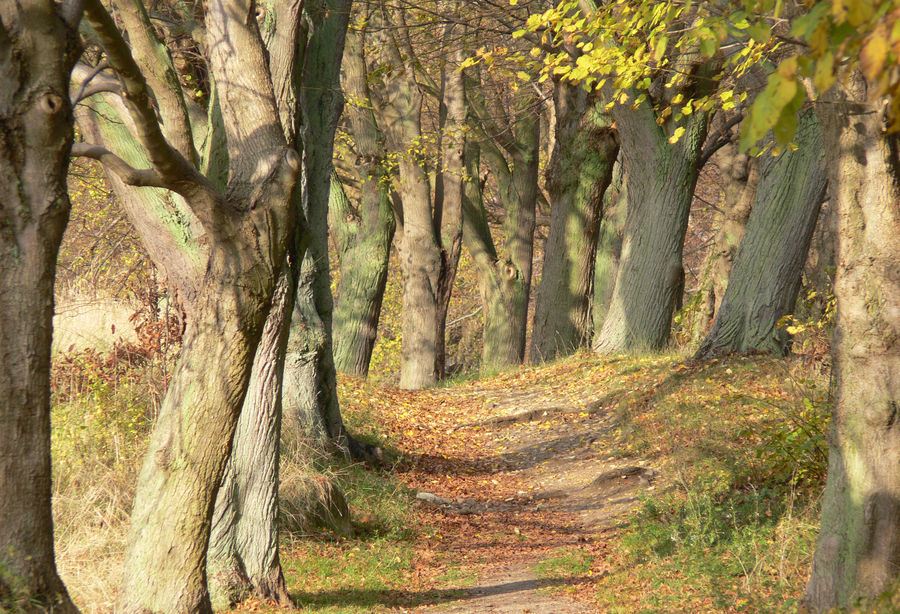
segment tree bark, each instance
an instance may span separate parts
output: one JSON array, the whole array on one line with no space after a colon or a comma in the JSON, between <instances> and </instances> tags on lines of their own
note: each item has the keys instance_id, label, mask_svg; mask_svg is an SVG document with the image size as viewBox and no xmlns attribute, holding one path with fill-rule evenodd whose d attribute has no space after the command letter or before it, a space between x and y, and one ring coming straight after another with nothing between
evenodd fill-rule
<instances>
[{"instance_id":1,"label":"tree bark","mask_svg":"<svg viewBox=\"0 0 900 614\"><path fill-rule=\"evenodd\" d=\"M595 352L606 353L659 350L668 342L675 305L680 299L679 289L683 287L682 251L690 207L698 174L701 149L707 130L707 113L696 112L682 120L684 134L673 144L668 141L675 124L664 127L657 124L655 114L645 101L634 110L627 106L618 105L612 109L619 133L627 186L628 206L620 263L608 313L593 345Z\"/></svg>"},{"instance_id":2,"label":"tree bark","mask_svg":"<svg viewBox=\"0 0 900 614\"><path fill-rule=\"evenodd\" d=\"M333 177L329 215L340 261L341 274L336 293L335 326L335 365L339 372L362 377L368 374L388 273L388 262L396 225L391 205L391 181L387 167L384 137L370 103L371 97L364 55L364 37L362 32L348 32L344 61L344 84L351 101L346 112L357 155L356 162L353 166L359 186L358 212L353 211L340 183Z\"/></svg>"},{"instance_id":3,"label":"tree bark","mask_svg":"<svg viewBox=\"0 0 900 614\"><path fill-rule=\"evenodd\" d=\"M604 196L602 219L598 230L597 251L595 259L592 295L591 315L593 324L593 331L600 331L607 314L615 285L621 254L621 248L627 209L627 192L621 162L614 164L612 180Z\"/></svg>"},{"instance_id":4,"label":"tree bark","mask_svg":"<svg viewBox=\"0 0 900 614\"><path fill-rule=\"evenodd\" d=\"M447 60L442 67L442 93L440 119L439 149L441 153L441 164L435 178L434 220L440 234L441 258L441 267L436 290L437 302L437 314L435 322L437 346L436 355L436 371L438 379L444 379L446 372L446 322L462 247L462 200L466 180L464 160L466 121L466 106L462 65L464 53L463 47L458 44L449 52ZM451 45L457 25L450 25L444 28L444 41ZM454 3L455 8L459 9L459 3Z\"/></svg>"},{"instance_id":5,"label":"tree bark","mask_svg":"<svg viewBox=\"0 0 900 614\"><path fill-rule=\"evenodd\" d=\"M506 117L508 126L502 127L494 120L505 115L500 109L488 106L479 80L471 79L466 81L466 94L472 110L472 122L483 137L476 152L470 154L474 168L468 172L470 177L478 177L477 170L481 157L485 158L497 181L498 195L504 209L503 227L504 243L502 253L498 253L491 236L480 191L476 198L468 197L464 211L464 238L476 264L484 309L484 336L481 368L484 373L521 364L525 356L528 309L531 287L534 232L538 190L539 138L539 102L531 92L524 92L514 103L514 117Z\"/></svg>"},{"instance_id":6,"label":"tree bark","mask_svg":"<svg viewBox=\"0 0 900 614\"><path fill-rule=\"evenodd\" d=\"M801 114L797 135L798 150L784 152L776 158L766 154L760 162L760 180L744 237L737 252L721 307L709 333L696 353L696 358L703 359L734 352L756 351L781 356L789 350L790 336L784 329L778 327L779 320L793 311L800 285L803 268L825 190L826 180L821 131L814 113L810 111Z\"/></svg>"},{"instance_id":7,"label":"tree bark","mask_svg":"<svg viewBox=\"0 0 900 614\"><path fill-rule=\"evenodd\" d=\"M551 207L550 231L545 245L542 280L537 293L530 356L530 361L535 364L570 354L577 348L589 343L591 332L591 304L594 270L604 194L612 179L612 171L618 152L618 142L614 131L603 118L597 105L591 103L587 92L580 86L559 82L554 85L554 101L556 117L556 139L548 173L548 189Z\"/></svg>"},{"instance_id":8,"label":"tree bark","mask_svg":"<svg viewBox=\"0 0 900 614\"><path fill-rule=\"evenodd\" d=\"M337 178L333 178L329 216L333 233L337 240L341 274L337 287L334 321L335 344L334 357L337 371L358 377L367 377L375 341L387 279L390 248L396 226L390 203L389 184L385 178L368 178L361 183L358 217L351 209L348 199Z\"/></svg>"},{"instance_id":9,"label":"tree bark","mask_svg":"<svg viewBox=\"0 0 900 614\"><path fill-rule=\"evenodd\" d=\"M295 217L291 199L300 169L300 158L287 144L280 120L268 64L249 3L229 2L208 8L206 22L211 71L222 101L215 108L221 111L228 153L229 178L225 195L197 169L192 151L185 151L184 140L173 138L171 123L164 132L157 117L179 117L178 108L153 109L149 88L140 67L106 10L97 0L85 0L85 11L119 79L130 124L153 168L139 171L105 149L81 145L79 153L97 158L130 185L162 187L179 193L196 217L209 253L203 274L191 285L196 289L179 362L162 407L138 481L124 576L117 609L122 612L211 612L206 583L206 555L214 500L225 467L250 374L254 355L271 302L277 273L281 268ZM139 45L134 45L135 53L143 64L158 60L143 56ZM132 38L153 34L149 25L142 22L146 32L131 31ZM166 95L155 95L156 104L165 106Z\"/></svg>"},{"instance_id":10,"label":"tree bark","mask_svg":"<svg viewBox=\"0 0 900 614\"><path fill-rule=\"evenodd\" d=\"M859 597L873 597L896 583L900 561L900 443L898 413L900 406L900 212L900 187L897 163L898 144L896 135L885 135L882 101L869 102L866 85L858 72L845 84L834 87L816 107L822 129L829 180L839 219L838 257L835 284L837 311L832 349L835 404L830 435L828 471L818 543L806 595L811 611L818 612L850 605Z\"/></svg>"},{"instance_id":11,"label":"tree bark","mask_svg":"<svg viewBox=\"0 0 900 614\"><path fill-rule=\"evenodd\" d=\"M392 73L385 80L382 111L385 130L391 150L397 152L399 173L398 191L402 205L401 218L397 220L400 231L399 249L403 282L401 335L401 366L400 387L406 389L422 389L437 382L438 332L438 289L442 266L440 242L434 222L430 181L423 164L421 116L423 99L415 77L414 58L401 54L398 37L408 36L407 28L401 27L394 31L381 31L379 39L383 63L392 67Z\"/></svg>"},{"instance_id":12,"label":"tree bark","mask_svg":"<svg viewBox=\"0 0 900 614\"><path fill-rule=\"evenodd\" d=\"M297 295L291 322L285 369L284 410L323 449L367 460L377 456L377 450L368 448L350 436L344 426L337 397L336 376L333 353L332 321L334 305L328 259L328 214L334 135L344 102L340 82L340 68L352 2L348 0L317 0L304 5L308 14L309 40L304 66L305 77L300 98L304 144L304 168L307 180L302 197L304 215L310 232L299 274Z\"/></svg>"},{"instance_id":13,"label":"tree bark","mask_svg":"<svg viewBox=\"0 0 900 614\"><path fill-rule=\"evenodd\" d=\"M226 608L241 600L247 591L260 599L276 602L283 606L293 606L280 565L278 538L278 495L282 378L289 323L287 319L293 308L293 275L289 266L280 278L255 356L250 381L234 437L232 452L217 497L212 525L207 567L212 603L215 608Z\"/></svg>"},{"instance_id":14,"label":"tree bark","mask_svg":"<svg viewBox=\"0 0 900 614\"><path fill-rule=\"evenodd\" d=\"M4 485L0 506L0 610L35 612L77 612L55 568L51 501L50 400L50 362L56 259L70 209L66 180L73 135L73 116L68 94L70 73L80 51L76 30L80 16L69 6L34 0L0 5L0 348L0 484Z\"/></svg>"}]
</instances>

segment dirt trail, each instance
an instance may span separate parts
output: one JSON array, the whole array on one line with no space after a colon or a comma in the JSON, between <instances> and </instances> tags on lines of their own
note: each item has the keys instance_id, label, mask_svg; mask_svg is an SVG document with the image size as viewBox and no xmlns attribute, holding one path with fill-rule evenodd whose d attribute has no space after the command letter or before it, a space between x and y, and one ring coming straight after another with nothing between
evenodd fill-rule
<instances>
[{"instance_id":1,"label":"dirt trail","mask_svg":"<svg viewBox=\"0 0 900 614\"><path fill-rule=\"evenodd\" d=\"M417 497L450 525L447 530L479 538L493 531L493 540L458 538L458 543L448 543L445 549L461 554L468 547L482 552L471 554L481 572L475 585L460 589L459 597L446 603L408 611L432 614L526 613L535 614L574 614L594 612L590 601L594 571L543 578L534 568L542 559L560 552L584 547L595 553L603 551L603 533L616 529L643 489L653 489L658 472L638 462L624 464L606 452L602 437L613 428L613 412L596 399L581 397L574 403L560 397L550 388L517 392L469 388L450 393L479 396L483 401L483 415L476 421L458 427L459 434L470 439L480 452L481 462L491 465L489 496L479 496L479 486L489 481L477 471L454 491L475 496L444 496L422 489ZM439 480L432 480L436 489L448 487Z\"/></svg>"}]
</instances>

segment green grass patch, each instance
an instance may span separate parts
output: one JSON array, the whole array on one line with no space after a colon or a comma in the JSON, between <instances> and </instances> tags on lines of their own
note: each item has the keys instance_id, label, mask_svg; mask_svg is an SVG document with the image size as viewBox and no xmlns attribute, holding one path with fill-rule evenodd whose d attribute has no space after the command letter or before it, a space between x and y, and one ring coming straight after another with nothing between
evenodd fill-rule
<instances>
[{"instance_id":1,"label":"green grass patch","mask_svg":"<svg viewBox=\"0 0 900 614\"><path fill-rule=\"evenodd\" d=\"M583 575L590 571L594 559L591 555L578 549L560 549L553 555L542 560L535 565L535 571L541 578L562 579Z\"/></svg>"},{"instance_id":2,"label":"green grass patch","mask_svg":"<svg viewBox=\"0 0 900 614\"><path fill-rule=\"evenodd\" d=\"M633 373L628 365L618 372L637 377L619 403L620 426L609 442L623 456L641 456L653 460L664 477L654 490L645 495L624 529L613 538L612 571L599 581L599 606L610 612L729 611L794 612L800 602L814 548L818 520L817 497L824 483L826 452L824 435L830 410L827 380L806 376L800 364L766 358L737 358L700 364L685 363L673 357L668 364L669 374L647 382L648 370Z\"/></svg>"}]
</instances>

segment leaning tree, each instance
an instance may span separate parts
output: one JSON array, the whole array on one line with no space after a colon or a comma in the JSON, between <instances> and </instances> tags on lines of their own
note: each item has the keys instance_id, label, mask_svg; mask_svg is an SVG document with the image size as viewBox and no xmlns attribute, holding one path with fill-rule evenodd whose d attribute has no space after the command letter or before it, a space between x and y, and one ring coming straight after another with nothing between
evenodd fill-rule
<instances>
[{"instance_id":1,"label":"leaning tree","mask_svg":"<svg viewBox=\"0 0 900 614\"><path fill-rule=\"evenodd\" d=\"M139 233L166 253L166 271L178 285L190 312L182 352L162 407L139 478L132 516L132 524L118 609L124 612L210 611L205 568L213 506L231 446L257 348L293 234L296 214L293 197L301 167L281 100L294 66L270 62L257 24L254 3L228 0L208 5L205 16L205 45L214 92L202 136L194 133L193 108L186 101L165 48L158 44L142 3L122 1L115 6L129 36L128 44L99 0L85 1L85 14L112 70L123 119L139 148L77 144L76 153L100 160L120 184L159 190L158 209L135 207L132 218ZM171 231L181 225L202 236L202 242L185 243L185 234ZM282 57L291 57L297 40L287 35L280 42L287 46Z\"/></svg>"}]
</instances>

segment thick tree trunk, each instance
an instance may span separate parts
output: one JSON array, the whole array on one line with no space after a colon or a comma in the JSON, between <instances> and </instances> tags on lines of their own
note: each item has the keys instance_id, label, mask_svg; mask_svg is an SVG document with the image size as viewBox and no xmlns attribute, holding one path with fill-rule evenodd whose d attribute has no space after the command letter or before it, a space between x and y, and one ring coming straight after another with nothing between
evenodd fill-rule
<instances>
[{"instance_id":1,"label":"thick tree trunk","mask_svg":"<svg viewBox=\"0 0 900 614\"><path fill-rule=\"evenodd\" d=\"M470 181L465 184L463 204L463 240L476 266L480 292L484 309L484 334L481 370L486 373L520 364L524 357L528 299L531 274L530 257L533 241L535 200L528 200L529 190L523 191L524 200L508 200L504 224L507 240L507 252L517 256L515 262L512 256L499 257L490 230L484 206L480 181ZM469 177L479 177L480 146L473 142L466 145L465 161ZM527 187L530 177L536 178L536 169L526 162L524 170L520 165L520 181ZM510 236L521 232L519 237ZM536 119L532 127L537 127Z\"/></svg>"},{"instance_id":2,"label":"thick tree trunk","mask_svg":"<svg viewBox=\"0 0 900 614\"><path fill-rule=\"evenodd\" d=\"M79 51L74 27L59 14L67 7L49 2L30 1L0 5L0 349L0 530L0 610L32 612L77 612L55 568L51 505L50 404L50 358L56 257L70 211L66 177L73 137L73 117L68 95L70 72ZM78 15L69 19L77 23Z\"/></svg>"},{"instance_id":3,"label":"thick tree trunk","mask_svg":"<svg viewBox=\"0 0 900 614\"><path fill-rule=\"evenodd\" d=\"M379 40L383 61L393 67L393 73L386 79L383 110L383 124L391 149L397 152L399 172L399 193L402 204L402 219L397 219L400 232L399 249L403 281L401 330L402 334L400 387L406 389L422 389L437 382L438 328L435 324L438 317L438 289L442 266L442 255L433 217L431 186L422 155L417 146L422 137L421 115L422 111L422 95L415 80L414 58L401 56L398 38L409 35L404 27L394 31L382 31Z\"/></svg>"},{"instance_id":4,"label":"thick tree trunk","mask_svg":"<svg viewBox=\"0 0 900 614\"><path fill-rule=\"evenodd\" d=\"M247 591L261 599L274 601L285 606L293 605L286 586L279 559L277 514L278 510L279 452L281 424L281 389L285 350L289 327L287 319L292 310L293 276L288 268L288 275L281 275L254 360L252 373L236 430L230 459L218 494L213 518L207 566L212 604L217 608L227 608L240 600Z\"/></svg>"},{"instance_id":5,"label":"thick tree trunk","mask_svg":"<svg viewBox=\"0 0 900 614\"><path fill-rule=\"evenodd\" d=\"M334 358L337 371L359 377L365 377L368 373L387 280L390 249L396 225L390 202L389 185L382 176L365 179L360 185L359 219L351 212L346 194L336 177L332 179L330 217L334 235L337 239L341 273L336 292L336 306L334 316L334 329L335 341Z\"/></svg>"},{"instance_id":6,"label":"thick tree trunk","mask_svg":"<svg viewBox=\"0 0 900 614\"><path fill-rule=\"evenodd\" d=\"M473 79L466 81L466 95L473 113L476 127L483 137L479 149L468 156L474 166L468 176L477 177L478 156L485 158L497 181L499 199L504 209L503 227L504 245L501 254L494 246L480 194L475 198L468 195L464 209L464 237L476 263L484 308L484 334L481 370L488 372L521 364L525 357L528 310L531 288L540 140L539 101L531 92L523 92L513 104L514 114L506 118L508 126L502 128L495 120L507 116L506 109L495 100L486 102L480 81Z\"/></svg>"},{"instance_id":7,"label":"thick tree trunk","mask_svg":"<svg viewBox=\"0 0 900 614\"><path fill-rule=\"evenodd\" d=\"M691 301L697 301L697 308L691 311L686 327L689 331L691 343L698 346L707 335L721 306L736 253L744 235L759 180L759 159L740 152L736 143L729 143L718 150L713 158L721 174L723 188L713 220L714 239L702 266L703 273L696 291L701 296Z\"/></svg>"},{"instance_id":8,"label":"thick tree trunk","mask_svg":"<svg viewBox=\"0 0 900 614\"><path fill-rule=\"evenodd\" d=\"M371 97L364 54L364 37L362 32L350 31L347 36L343 67L343 80L350 99L346 112L358 158L353 166L359 185L359 201L358 212L353 211L339 182L332 178L329 218L336 241L341 270L335 314L335 363L338 371L361 377L367 375L376 337L382 302L387 281L390 246L397 226L391 206L391 180L387 169L384 137L370 103Z\"/></svg>"},{"instance_id":9,"label":"thick tree trunk","mask_svg":"<svg viewBox=\"0 0 900 614\"><path fill-rule=\"evenodd\" d=\"M814 113L810 111L801 114L797 135L799 150L783 152L779 157L764 156L760 163L760 179L744 237L737 252L722 303L712 328L695 355L701 359L734 352L757 351L781 356L788 352L790 337L784 329L778 327L779 320L793 311L800 285L803 268L825 190L826 180L821 131Z\"/></svg>"},{"instance_id":10,"label":"thick tree trunk","mask_svg":"<svg viewBox=\"0 0 900 614\"><path fill-rule=\"evenodd\" d=\"M829 445L828 471L819 536L807 593L808 605L814 613L851 605L857 597L873 597L896 583L900 562L900 383L900 188L897 163L898 139L884 134L883 104L868 102L864 81L857 73L849 84L837 87L816 107L823 132L829 180L837 208L839 224L838 262L835 283L837 313L832 351L836 395Z\"/></svg>"},{"instance_id":11,"label":"thick tree trunk","mask_svg":"<svg viewBox=\"0 0 900 614\"><path fill-rule=\"evenodd\" d=\"M179 362L164 401L139 478L132 515L132 524L117 612L211 612L206 583L206 556L213 505L230 450L260 334L271 304L277 273L281 269L295 216L290 200L300 171L300 158L287 144L279 117L267 62L249 4L238 1L210 8L206 15L211 70L219 90L227 142L230 174L226 197L192 165L193 153L174 148L164 137L149 96L148 86L122 37L100 2L89 0L85 4L88 17L120 79L125 104L137 135L154 167L151 171L122 171L122 161L91 146L79 151L99 158L133 184L164 187L181 192L202 225L209 252L204 274L193 286L197 288ZM130 31L134 51L138 52L140 31ZM165 118L174 110L160 109ZM216 44L228 39L230 46Z\"/></svg>"},{"instance_id":12,"label":"thick tree trunk","mask_svg":"<svg viewBox=\"0 0 900 614\"><path fill-rule=\"evenodd\" d=\"M601 115L598 106L590 105L587 92L581 86L558 82L553 89L556 118L556 140L548 174L548 189L551 206L549 235L545 245L542 280L537 292L530 356L530 361L535 364L569 354L590 341L591 327L591 303L598 234L604 195L612 179L612 171L618 152L618 142L615 133Z\"/></svg>"},{"instance_id":13,"label":"thick tree trunk","mask_svg":"<svg viewBox=\"0 0 900 614\"><path fill-rule=\"evenodd\" d=\"M457 44L442 69L441 128L439 143L441 154L441 167L435 178L434 221L440 233L441 259L441 273L436 287L437 311L435 322L437 347L435 367L438 379L444 379L446 372L446 322L462 247L462 201L466 179L464 162L466 109L462 65L464 52L462 46ZM450 25L444 29L444 40L451 44L458 26Z\"/></svg>"},{"instance_id":14,"label":"thick tree trunk","mask_svg":"<svg viewBox=\"0 0 900 614\"><path fill-rule=\"evenodd\" d=\"M351 0L316 0L305 4L310 32L304 70L304 80L300 99L303 117L305 188L303 194L303 211L310 232L298 279L298 289L292 319L285 366L284 409L289 418L298 420L300 426L320 447L343 454L362 455L365 450L348 435L342 421L337 395L332 333L333 300L328 259L327 223L334 135L344 101L340 86L339 75L351 5Z\"/></svg>"},{"instance_id":15,"label":"thick tree trunk","mask_svg":"<svg viewBox=\"0 0 900 614\"><path fill-rule=\"evenodd\" d=\"M591 316L593 325L592 330L597 332L601 329L607 313L612 296L621 256L621 248L627 209L627 193L621 163L614 164L612 180L604 196L602 218L598 231L597 247L595 259L592 295Z\"/></svg>"},{"instance_id":16,"label":"thick tree trunk","mask_svg":"<svg viewBox=\"0 0 900 614\"><path fill-rule=\"evenodd\" d=\"M668 342L673 312L683 287L682 250L693 193L697 178L700 153L706 134L707 118L705 113L695 113L683 120L684 134L672 145L667 130L657 124L655 113L644 103L634 110L616 105L614 113L619 133L628 193L627 216L620 263L607 317L593 344L594 350L601 353L659 350Z\"/></svg>"}]
</instances>

